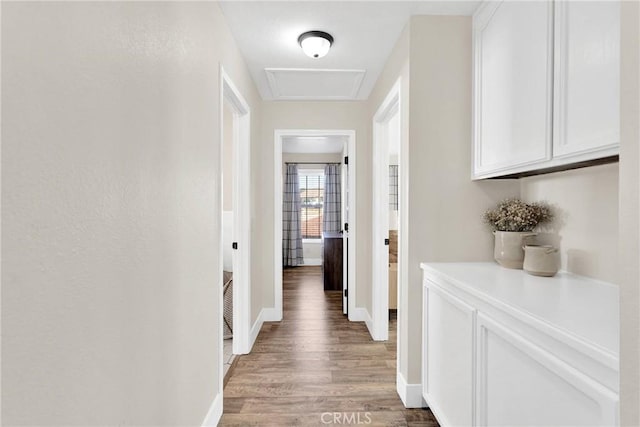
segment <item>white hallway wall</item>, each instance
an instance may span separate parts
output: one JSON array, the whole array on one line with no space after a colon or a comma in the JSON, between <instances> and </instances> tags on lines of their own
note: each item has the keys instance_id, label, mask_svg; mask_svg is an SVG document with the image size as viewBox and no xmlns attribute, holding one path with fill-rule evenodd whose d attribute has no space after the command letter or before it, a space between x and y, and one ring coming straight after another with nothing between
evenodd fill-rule
<instances>
[{"instance_id":1,"label":"white hallway wall","mask_svg":"<svg viewBox=\"0 0 640 427\"><path fill-rule=\"evenodd\" d=\"M621 147L620 162L620 233L619 252L621 315L621 359L620 376L621 396L620 409L622 426L640 426L640 173L640 3L633 1L623 1L621 8Z\"/></svg>"},{"instance_id":2,"label":"white hallway wall","mask_svg":"<svg viewBox=\"0 0 640 427\"><path fill-rule=\"evenodd\" d=\"M408 169L410 186L419 197L409 198L408 253L409 270L408 285L409 300L407 304L411 319L408 330L410 339L406 380L410 383L420 383L420 362L421 330L422 277L419 263L423 261L491 261L493 257L493 237L481 220L482 213L502 198L518 194L517 182L508 181L471 182L469 176L471 168L471 80L471 17L418 16L411 18L410 60L411 92L410 96L409 151Z\"/></svg>"},{"instance_id":3,"label":"white hallway wall","mask_svg":"<svg viewBox=\"0 0 640 427\"><path fill-rule=\"evenodd\" d=\"M383 101L398 79L401 79L400 109L401 113L401 131L400 152L406 154L398 163L402 165L399 169L399 186L408 181L408 170L405 161L409 148L409 103L411 85L409 72L410 68L409 58L410 54L410 24L408 23L403 30L373 89L368 101L368 114L367 119L371 128L374 116ZM407 287L408 279L407 238L401 239L406 234L401 234L398 240L398 285L399 289L398 332L398 370L406 379L409 360L409 345L412 340L409 336L409 324L422 314L411 314L405 308L408 300ZM409 216L407 207L409 202L399 195L399 219L403 224L407 224Z\"/></svg>"},{"instance_id":4,"label":"white hallway wall","mask_svg":"<svg viewBox=\"0 0 640 427\"><path fill-rule=\"evenodd\" d=\"M2 4L2 416L3 425L201 425L223 379L218 378L219 282L218 276L219 169L219 63L223 64L258 116L260 103L252 82L216 3L149 2L24 2Z\"/></svg>"},{"instance_id":5,"label":"white hallway wall","mask_svg":"<svg viewBox=\"0 0 640 427\"><path fill-rule=\"evenodd\" d=\"M480 221L483 211L503 197L519 195L519 184L515 181L472 182L470 178L471 144L471 22L470 17L414 16L401 35L368 102L370 119L398 77L402 77L401 107L406 114L402 118L401 159L400 180L408 185L409 197L400 200L400 214L406 226L399 237L400 291L398 328L399 356L399 373L409 385L408 392L416 391L421 381L421 346L422 284L419 263L425 261L488 261L492 259L492 236ZM418 393L407 397L412 404L420 405Z\"/></svg>"},{"instance_id":6,"label":"white hallway wall","mask_svg":"<svg viewBox=\"0 0 640 427\"><path fill-rule=\"evenodd\" d=\"M578 274L619 284L618 270L618 193L619 189L618 182L619 168L618 164L606 165L562 172L521 179L521 198L531 201L546 201L554 207L556 218L549 230L554 237L548 242L557 245L560 249L563 269ZM546 236L541 236L542 241Z\"/></svg>"},{"instance_id":7,"label":"white hallway wall","mask_svg":"<svg viewBox=\"0 0 640 427\"><path fill-rule=\"evenodd\" d=\"M274 307L274 266L273 257L264 255L273 253L274 239L281 236L275 236L273 224L274 200L273 195L274 181L274 130L279 129L340 129L356 131L357 170L357 205L358 249L356 265L356 307L366 307L371 312L370 276L370 252L371 202L370 176L371 172L370 126L366 119L366 104L360 101L328 102L272 102L263 102L262 129L259 142L252 146L252 169L255 173L253 181L254 189L254 207L260 212L255 218L252 252L253 265L252 274L253 279L260 288L260 297L253 300L253 312L256 317L261 307Z\"/></svg>"}]
</instances>

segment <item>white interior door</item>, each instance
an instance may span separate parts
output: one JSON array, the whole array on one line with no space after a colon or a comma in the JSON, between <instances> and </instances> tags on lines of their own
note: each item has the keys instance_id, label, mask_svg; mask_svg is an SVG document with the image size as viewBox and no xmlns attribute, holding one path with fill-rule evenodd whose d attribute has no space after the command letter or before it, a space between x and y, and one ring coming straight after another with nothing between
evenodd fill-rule
<instances>
[{"instance_id":1,"label":"white interior door","mask_svg":"<svg viewBox=\"0 0 640 427\"><path fill-rule=\"evenodd\" d=\"M231 255L233 270L233 354L245 354L250 351L252 344L250 337L250 327L251 313L250 302L251 298L249 285L251 281L250 272L250 214L251 209L250 200L250 157L241 153L248 153L250 142L250 111L248 105L238 90L221 68L221 81L222 97L220 105L222 115L226 105L232 113L233 119L231 126L222 127L222 138L226 132L232 136L231 180L232 184L232 212L229 227L231 231L232 246ZM229 250L229 246L225 248L221 247L221 254ZM224 116L219 117L224 124Z\"/></svg>"},{"instance_id":2,"label":"white interior door","mask_svg":"<svg viewBox=\"0 0 640 427\"><path fill-rule=\"evenodd\" d=\"M376 137L374 146L373 183L373 245L372 249L373 261L373 278L375 291L372 298L374 315L379 322L374 322L373 339L378 340L388 340L388 302L389 258L389 184L388 121L383 122L375 124L376 130Z\"/></svg>"},{"instance_id":3,"label":"white interior door","mask_svg":"<svg viewBox=\"0 0 640 427\"><path fill-rule=\"evenodd\" d=\"M348 149L346 142L343 151L343 159L341 169L341 210L343 237L343 307L342 305L343 314L348 314L348 289L349 285L348 280L349 275L348 272L350 267L348 262L349 258L349 185Z\"/></svg>"}]
</instances>

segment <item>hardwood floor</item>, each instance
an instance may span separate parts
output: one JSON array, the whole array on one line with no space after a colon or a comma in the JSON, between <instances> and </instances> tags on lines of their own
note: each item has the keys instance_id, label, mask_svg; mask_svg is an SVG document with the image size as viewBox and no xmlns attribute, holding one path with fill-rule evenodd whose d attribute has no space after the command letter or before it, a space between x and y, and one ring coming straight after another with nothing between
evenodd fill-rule
<instances>
[{"instance_id":1,"label":"hardwood floor","mask_svg":"<svg viewBox=\"0 0 640 427\"><path fill-rule=\"evenodd\" d=\"M390 322L389 342L373 342L364 323L348 321L341 312L341 292L324 292L320 267L300 267L284 271L283 286L284 318L282 322L269 322L264 324L251 353L237 358L224 389L224 412L220 426L322 426L331 425L420 426L438 427L437 421L428 409L405 409L396 393L396 321Z\"/></svg>"}]
</instances>

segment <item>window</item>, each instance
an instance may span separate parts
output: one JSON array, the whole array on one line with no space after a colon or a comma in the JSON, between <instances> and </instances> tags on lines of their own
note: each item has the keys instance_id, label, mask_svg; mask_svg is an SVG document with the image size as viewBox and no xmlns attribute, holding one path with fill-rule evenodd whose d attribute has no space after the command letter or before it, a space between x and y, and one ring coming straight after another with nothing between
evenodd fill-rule
<instances>
[{"instance_id":1,"label":"window","mask_svg":"<svg viewBox=\"0 0 640 427\"><path fill-rule=\"evenodd\" d=\"M301 205L301 217L302 239L321 239L323 219L322 221L323 209L324 187L324 170L298 169L299 178Z\"/></svg>"},{"instance_id":2,"label":"window","mask_svg":"<svg viewBox=\"0 0 640 427\"><path fill-rule=\"evenodd\" d=\"M398 165L389 165L389 202L391 211L398 211Z\"/></svg>"}]
</instances>

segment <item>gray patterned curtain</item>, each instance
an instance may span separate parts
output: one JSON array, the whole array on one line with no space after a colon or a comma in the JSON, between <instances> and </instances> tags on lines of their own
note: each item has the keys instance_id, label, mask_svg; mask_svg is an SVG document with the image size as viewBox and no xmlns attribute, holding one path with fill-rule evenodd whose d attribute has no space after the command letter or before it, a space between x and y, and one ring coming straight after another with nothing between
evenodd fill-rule
<instances>
[{"instance_id":1,"label":"gray patterned curtain","mask_svg":"<svg viewBox=\"0 0 640 427\"><path fill-rule=\"evenodd\" d=\"M389 165L389 200L390 210L394 211L398 211L398 165Z\"/></svg>"},{"instance_id":2,"label":"gray patterned curtain","mask_svg":"<svg viewBox=\"0 0 640 427\"><path fill-rule=\"evenodd\" d=\"M340 164L329 164L325 166L325 183L323 207L323 231L328 232L337 232L341 231L341 196L340 173Z\"/></svg>"},{"instance_id":3,"label":"gray patterned curtain","mask_svg":"<svg viewBox=\"0 0 640 427\"><path fill-rule=\"evenodd\" d=\"M297 266L303 264L303 252L301 226L301 203L297 164L287 164L284 183L283 198L283 255L283 266L287 267L292 266Z\"/></svg>"}]
</instances>

